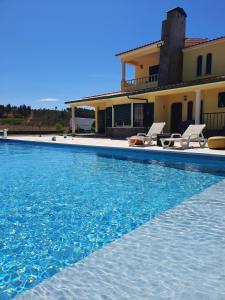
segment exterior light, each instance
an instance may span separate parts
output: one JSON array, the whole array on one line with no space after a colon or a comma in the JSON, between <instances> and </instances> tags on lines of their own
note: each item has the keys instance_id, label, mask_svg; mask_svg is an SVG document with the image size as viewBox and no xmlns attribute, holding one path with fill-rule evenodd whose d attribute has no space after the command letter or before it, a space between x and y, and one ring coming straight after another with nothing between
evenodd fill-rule
<instances>
[{"instance_id":1,"label":"exterior light","mask_svg":"<svg viewBox=\"0 0 225 300\"><path fill-rule=\"evenodd\" d=\"M157 43L157 48L159 48L163 46L164 45L164 41L161 41Z\"/></svg>"}]
</instances>

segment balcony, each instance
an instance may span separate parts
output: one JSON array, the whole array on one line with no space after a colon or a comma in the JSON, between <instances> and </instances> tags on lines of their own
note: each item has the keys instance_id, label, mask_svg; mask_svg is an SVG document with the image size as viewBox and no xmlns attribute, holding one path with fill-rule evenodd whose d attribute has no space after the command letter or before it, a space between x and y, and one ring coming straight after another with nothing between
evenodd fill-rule
<instances>
[{"instance_id":1,"label":"balcony","mask_svg":"<svg viewBox=\"0 0 225 300\"><path fill-rule=\"evenodd\" d=\"M146 77L144 77L128 80L122 80L121 83L121 90L124 91L130 91L155 87L158 85L158 74L154 74Z\"/></svg>"}]
</instances>

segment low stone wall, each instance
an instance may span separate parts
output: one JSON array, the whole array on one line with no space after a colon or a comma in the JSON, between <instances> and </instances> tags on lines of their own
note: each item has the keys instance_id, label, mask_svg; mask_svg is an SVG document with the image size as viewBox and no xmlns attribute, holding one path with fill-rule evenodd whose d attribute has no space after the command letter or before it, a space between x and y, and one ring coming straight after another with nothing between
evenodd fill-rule
<instances>
[{"instance_id":1,"label":"low stone wall","mask_svg":"<svg viewBox=\"0 0 225 300\"><path fill-rule=\"evenodd\" d=\"M40 127L36 126L20 125L10 125L6 124L4 125L0 125L0 130L7 129L8 129L8 133L15 134L13 133L20 134L39 134L40 132L43 133L53 133L62 132L65 130L58 130L54 127Z\"/></svg>"},{"instance_id":2,"label":"low stone wall","mask_svg":"<svg viewBox=\"0 0 225 300\"><path fill-rule=\"evenodd\" d=\"M107 137L124 138L129 137L138 133L146 133L148 132L148 128L144 127L139 127L141 128L136 127L138 128L106 128L106 135Z\"/></svg>"}]
</instances>

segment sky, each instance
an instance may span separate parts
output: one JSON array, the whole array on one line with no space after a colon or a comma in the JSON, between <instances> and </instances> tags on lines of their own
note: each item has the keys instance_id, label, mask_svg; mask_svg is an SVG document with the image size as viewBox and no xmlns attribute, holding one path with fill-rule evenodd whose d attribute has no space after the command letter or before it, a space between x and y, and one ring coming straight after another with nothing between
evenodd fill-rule
<instances>
[{"instance_id":1,"label":"sky","mask_svg":"<svg viewBox=\"0 0 225 300\"><path fill-rule=\"evenodd\" d=\"M161 34L161 22L166 16L166 11L177 6L183 7L187 14L187 37L207 37L211 39L225 34L225 0L186 0L182 1L164 0L64 0L0 0L0 104L9 104L16 105L25 104L37 108L66 108L64 101L75 99L86 96L119 90L121 77L121 64L119 58L115 57L116 53L159 39Z\"/></svg>"}]
</instances>

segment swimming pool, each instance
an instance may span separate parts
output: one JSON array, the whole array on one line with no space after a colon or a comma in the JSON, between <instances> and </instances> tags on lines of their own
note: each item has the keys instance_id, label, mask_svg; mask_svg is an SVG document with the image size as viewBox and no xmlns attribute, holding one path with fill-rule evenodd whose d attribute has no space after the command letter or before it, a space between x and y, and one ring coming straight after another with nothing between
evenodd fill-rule
<instances>
[{"instance_id":1,"label":"swimming pool","mask_svg":"<svg viewBox=\"0 0 225 300\"><path fill-rule=\"evenodd\" d=\"M63 268L80 260L94 251L115 240L158 215L225 178L225 170L221 161L177 156L149 153L142 151L131 151L111 149L48 145L30 143L0 142L0 149L1 164L0 169L0 201L1 205L0 216L0 299L11 298L48 278Z\"/></svg>"}]
</instances>

